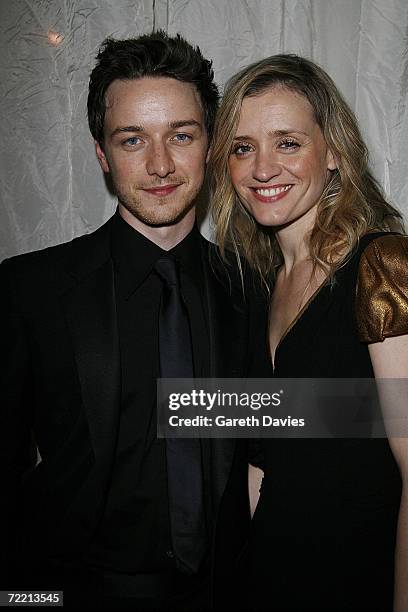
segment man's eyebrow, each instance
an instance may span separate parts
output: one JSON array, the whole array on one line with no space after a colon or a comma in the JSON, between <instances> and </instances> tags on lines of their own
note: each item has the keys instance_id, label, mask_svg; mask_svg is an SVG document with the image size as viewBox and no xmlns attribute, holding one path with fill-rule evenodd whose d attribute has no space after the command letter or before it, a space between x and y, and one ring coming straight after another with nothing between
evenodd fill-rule
<instances>
[{"instance_id":1,"label":"man's eyebrow","mask_svg":"<svg viewBox=\"0 0 408 612\"><path fill-rule=\"evenodd\" d=\"M170 129L176 129L188 126L197 127L202 128L202 127L201 123L194 119L189 119L185 120L181 120L168 123Z\"/></svg>"},{"instance_id":2,"label":"man's eyebrow","mask_svg":"<svg viewBox=\"0 0 408 612\"><path fill-rule=\"evenodd\" d=\"M168 127L171 129L177 129L188 126L197 127L201 129L202 127L201 123L194 119L188 119L184 120L180 120L168 123ZM142 125L132 125L128 126L124 126L115 128L112 132L110 136L111 138L116 135L121 133L125 133L144 132L145 130Z\"/></svg>"},{"instance_id":3,"label":"man's eyebrow","mask_svg":"<svg viewBox=\"0 0 408 612\"><path fill-rule=\"evenodd\" d=\"M144 127L140 125L130 125L132 126L128 126L118 127L114 129L110 136L111 137L112 137L119 133L136 132L142 132L144 131Z\"/></svg>"}]
</instances>

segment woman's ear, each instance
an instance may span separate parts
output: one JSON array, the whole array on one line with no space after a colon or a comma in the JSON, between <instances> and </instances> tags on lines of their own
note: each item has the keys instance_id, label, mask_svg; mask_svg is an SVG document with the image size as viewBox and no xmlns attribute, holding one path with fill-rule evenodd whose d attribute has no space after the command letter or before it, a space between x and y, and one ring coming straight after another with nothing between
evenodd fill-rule
<instances>
[{"instance_id":1,"label":"woman's ear","mask_svg":"<svg viewBox=\"0 0 408 612\"><path fill-rule=\"evenodd\" d=\"M328 148L326 157L327 167L330 170L336 170L338 167L337 159L336 158L333 154L331 150Z\"/></svg>"},{"instance_id":2,"label":"woman's ear","mask_svg":"<svg viewBox=\"0 0 408 612\"><path fill-rule=\"evenodd\" d=\"M103 171L103 172L108 173L110 172L110 167L104 152L99 142L95 141L95 149L98 160Z\"/></svg>"}]
</instances>

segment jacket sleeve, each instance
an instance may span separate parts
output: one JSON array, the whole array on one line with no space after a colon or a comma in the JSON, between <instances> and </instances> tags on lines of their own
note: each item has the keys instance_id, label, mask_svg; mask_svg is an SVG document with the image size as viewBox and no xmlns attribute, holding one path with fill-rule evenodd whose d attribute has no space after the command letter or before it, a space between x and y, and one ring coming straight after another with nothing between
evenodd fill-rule
<instances>
[{"instance_id":1,"label":"jacket sleeve","mask_svg":"<svg viewBox=\"0 0 408 612\"><path fill-rule=\"evenodd\" d=\"M13 563L15 543L20 505L19 500L21 485L24 475L33 463L33 446L31 442L31 414L29 368L29 356L23 321L23 306L19 310L16 305L16 296L13 289L15 274L13 259L3 261L0 265L0 285L4 292L0 304L0 318L2 345L1 384L2 396L0 404L0 452L1 516L0 520L1 550L0 585L2 589L10 587L9 582Z\"/></svg>"}]
</instances>

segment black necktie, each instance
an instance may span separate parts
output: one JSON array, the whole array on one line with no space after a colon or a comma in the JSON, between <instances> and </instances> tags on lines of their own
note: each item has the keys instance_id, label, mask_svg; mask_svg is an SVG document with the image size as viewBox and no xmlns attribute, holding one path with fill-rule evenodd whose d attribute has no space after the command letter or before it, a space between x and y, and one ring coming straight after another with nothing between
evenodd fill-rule
<instances>
[{"instance_id":1,"label":"black necktie","mask_svg":"<svg viewBox=\"0 0 408 612\"><path fill-rule=\"evenodd\" d=\"M197 572L206 550L206 535L203 490L203 478L201 460L201 448L199 439L176 439L166 438L166 450L170 520L173 550L178 565L185 573L193 573ZM156 263L155 270L163 282L163 289L159 320L159 340L160 372L161 378L190 378L194 376L192 344L188 314L182 298L176 261L169 256L160 258Z\"/></svg>"}]
</instances>

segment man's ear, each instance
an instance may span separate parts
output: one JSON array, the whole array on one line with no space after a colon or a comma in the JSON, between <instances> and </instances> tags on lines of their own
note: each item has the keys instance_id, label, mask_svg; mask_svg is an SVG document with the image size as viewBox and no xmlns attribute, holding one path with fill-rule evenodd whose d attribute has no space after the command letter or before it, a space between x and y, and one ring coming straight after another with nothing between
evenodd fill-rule
<instances>
[{"instance_id":1,"label":"man's ear","mask_svg":"<svg viewBox=\"0 0 408 612\"><path fill-rule=\"evenodd\" d=\"M98 160L102 169L105 173L109 173L110 171L109 165L107 159L103 150L99 142L95 141L95 149Z\"/></svg>"}]
</instances>

